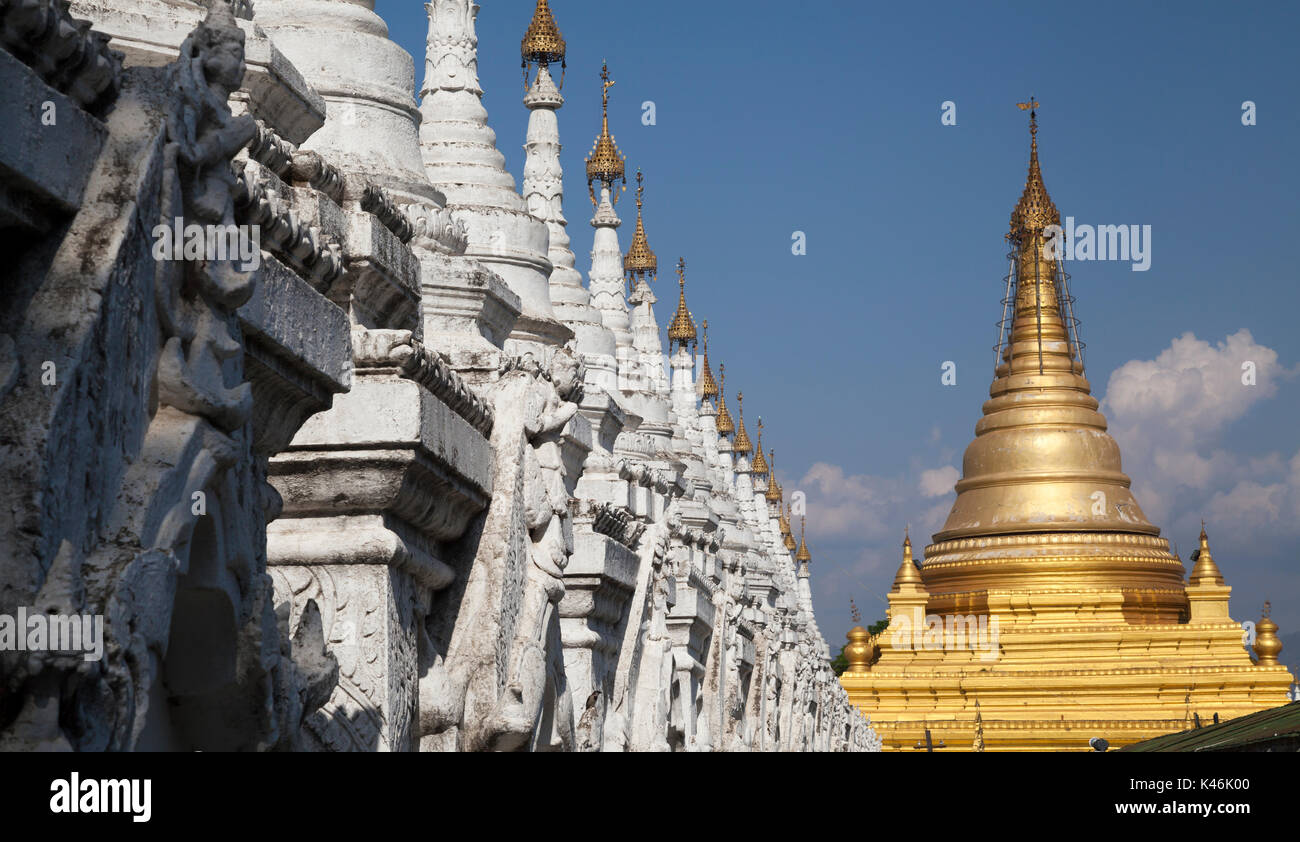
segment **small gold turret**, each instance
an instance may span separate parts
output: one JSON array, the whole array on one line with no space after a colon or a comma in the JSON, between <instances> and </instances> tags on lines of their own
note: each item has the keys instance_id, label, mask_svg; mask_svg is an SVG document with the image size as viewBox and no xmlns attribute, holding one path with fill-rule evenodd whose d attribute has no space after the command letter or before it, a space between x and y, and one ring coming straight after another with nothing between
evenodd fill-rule
<instances>
[{"instance_id":1,"label":"small gold turret","mask_svg":"<svg viewBox=\"0 0 1300 842\"><path fill-rule=\"evenodd\" d=\"M609 131L608 115L609 89L616 83L610 79L607 64L602 66L602 130L595 142L591 152L585 160L589 193L594 207L600 204L593 185L596 181L611 190L611 199L616 205L620 195L613 190L615 182L622 181L626 190L626 159L619 151L613 137Z\"/></svg>"},{"instance_id":2,"label":"small gold turret","mask_svg":"<svg viewBox=\"0 0 1300 842\"><path fill-rule=\"evenodd\" d=\"M913 559L910 538L910 530L905 530L905 540L903 544L903 558L894 581L894 589L898 590L902 585L923 585L923 579L918 568Z\"/></svg>"},{"instance_id":3,"label":"small gold turret","mask_svg":"<svg viewBox=\"0 0 1300 842\"><path fill-rule=\"evenodd\" d=\"M758 476L768 475L769 470L768 465L763 453L761 436L762 436L763 425L761 415L758 420L757 429L757 443L755 447L755 456L751 463L751 474Z\"/></svg>"},{"instance_id":4,"label":"small gold turret","mask_svg":"<svg viewBox=\"0 0 1300 842\"><path fill-rule=\"evenodd\" d=\"M558 62L562 67L562 75L558 87L562 88L565 67L566 45L546 0L538 0L532 20L521 43L522 65L526 87L528 80L528 69L531 62L543 67Z\"/></svg>"},{"instance_id":5,"label":"small gold turret","mask_svg":"<svg viewBox=\"0 0 1300 842\"><path fill-rule=\"evenodd\" d=\"M695 324L687 307L684 288L685 284L684 275L685 265L684 258L679 258L677 269L680 290L678 308L668 328L669 346L670 356L675 343L685 349L688 343L695 341L697 335Z\"/></svg>"},{"instance_id":6,"label":"small gold turret","mask_svg":"<svg viewBox=\"0 0 1300 842\"><path fill-rule=\"evenodd\" d=\"M1278 657L1283 649L1283 645L1277 635L1278 627L1271 619L1271 602L1265 601L1262 616L1256 627L1256 637L1253 649L1258 659L1258 666L1274 666L1279 664Z\"/></svg>"},{"instance_id":7,"label":"small gold turret","mask_svg":"<svg viewBox=\"0 0 1300 842\"><path fill-rule=\"evenodd\" d=\"M624 258L624 269L629 279L635 279L638 275L651 282L657 279L657 257L648 244L643 218L643 200L644 194L643 175L639 167L636 174L637 188L636 194L637 218L634 234L629 250Z\"/></svg>"},{"instance_id":8,"label":"small gold turret","mask_svg":"<svg viewBox=\"0 0 1300 842\"><path fill-rule=\"evenodd\" d=\"M1229 599L1232 588L1228 587L1210 551L1205 525L1203 520L1199 540L1199 547L1190 555L1193 566L1185 591L1188 608L1188 620L1193 623L1227 621L1231 622L1229 611Z\"/></svg>"},{"instance_id":9,"label":"small gold turret","mask_svg":"<svg viewBox=\"0 0 1300 842\"><path fill-rule=\"evenodd\" d=\"M805 537L806 531L806 518L801 516L801 536L797 553L796 554L796 561L803 563L810 562L812 558L810 553L806 545Z\"/></svg>"},{"instance_id":10,"label":"small gold turret","mask_svg":"<svg viewBox=\"0 0 1300 842\"><path fill-rule=\"evenodd\" d=\"M779 507L783 494L781 487L776 483L775 464L775 451L770 449L771 463L767 489L765 493L765 499L770 503Z\"/></svg>"},{"instance_id":11,"label":"small gold turret","mask_svg":"<svg viewBox=\"0 0 1300 842\"><path fill-rule=\"evenodd\" d=\"M743 416L743 392L738 392L737 397L738 411L737 432L732 448L734 453L747 455L751 452L753 448L744 425Z\"/></svg>"},{"instance_id":12,"label":"small gold turret","mask_svg":"<svg viewBox=\"0 0 1300 842\"><path fill-rule=\"evenodd\" d=\"M846 636L849 642L844 648L843 652L848 663L845 673L866 673L869 669L874 647L871 641L871 634L861 626L862 619L861 614L854 601L850 599L851 611L851 617L854 625L848 632Z\"/></svg>"},{"instance_id":13,"label":"small gold turret","mask_svg":"<svg viewBox=\"0 0 1300 842\"><path fill-rule=\"evenodd\" d=\"M787 506L783 512L780 522L780 526L784 539L783 543L787 550L792 551L796 549L797 545L793 537L790 519L791 506Z\"/></svg>"},{"instance_id":14,"label":"small gold turret","mask_svg":"<svg viewBox=\"0 0 1300 842\"><path fill-rule=\"evenodd\" d=\"M735 426L725 403L725 363L720 368L720 383L718 397L719 401L717 414L715 420L715 424L718 434L725 438L735 432Z\"/></svg>"},{"instance_id":15,"label":"small gold turret","mask_svg":"<svg viewBox=\"0 0 1300 842\"><path fill-rule=\"evenodd\" d=\"M712 374L710 367L708 355L707 337L708 323L706 319L701 322L702 332L702 352L703 356L702 363L702 371L699 381L699 391L702 398L709 399L719 397L719 387Z\"/></svg>"},{"instance_id":16,"label":"small gold turret","mask_svg":"<svg viewBox=\"0 0 1300 842\"><path fill-rule=\"evenodd\" d=\"M972 750L976 752L983 752L985 749L983 724L979 700L975 701L975 736L973 741Z\"/></svg>"},{"instance_id":17,"label":"small gold turret","mask_svg":"<svg viewBox=\"0 0 1300 842\"><path fill-rule=\"evenodd\" d=\"M1208 538L1203 520L1199 540L1199 547L1193 554L1194 567L1189 580L1191 585L1225 585L1224 580L1219 569L1214 561L1208 545Z\"/></svg>"}]
</instances>

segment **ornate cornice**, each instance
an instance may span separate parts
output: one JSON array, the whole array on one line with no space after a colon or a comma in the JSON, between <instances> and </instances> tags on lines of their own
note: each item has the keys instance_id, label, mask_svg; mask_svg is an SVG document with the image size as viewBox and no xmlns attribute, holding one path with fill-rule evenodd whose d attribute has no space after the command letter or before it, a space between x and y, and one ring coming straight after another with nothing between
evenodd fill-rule
<instances>
[{"instance_id":1,"label":"ornate cornice","mask_svg":"<svg viewBox=\"0 0 1300 842\"><path fill-rule=\"evenodd\" d=\"M400 376L418 383L439 399L477 430L485 437L490 437L494 419L492 408L470 388L466 382L438 355L413 337L409 330L359 330L353 333L354 366L357 370L395 368Z\"/></svg>"}]
</instances>

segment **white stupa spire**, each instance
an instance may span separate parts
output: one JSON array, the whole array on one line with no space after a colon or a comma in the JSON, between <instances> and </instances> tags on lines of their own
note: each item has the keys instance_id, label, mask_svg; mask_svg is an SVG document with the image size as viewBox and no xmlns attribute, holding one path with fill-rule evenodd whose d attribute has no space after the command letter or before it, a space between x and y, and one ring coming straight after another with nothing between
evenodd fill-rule
<instances>
[{"instance_id":1,"label":"white stupa spire","mask_svg":"<svg viewBox=\"0 0 1300 842\"><path fill-rule=\"evenodd\" d=\"M536 63L537 69L523 102L530 112L525 148L523 192L528 211L547 224L550 236L548 257L554 267L549 282L552 305L557 318L574 332L576 348L586 367L586 383L613 395L618 387L615 337L603 324L601 314L592 304L590 292L583 286L581 275L576 269L563 209L563 173L557 113L565 101L550 71L550 66L564 58L565 44L547 4L539 2L522 45L525 68Z\"/></svg>"},{"instance_id":2,"label":"white stupa spire","mask_svg":"<svg viewBox=\"0 0 1300 842\"><path fill-rule=\"evenodd\" d=\"M501 276L521 301L523 310L507 343L519 351L534 351L564 343L574 334L557 320L550 298L549 277L553 268L548 256L550 232L547 223L529 213L525 200L514 190L514 179L505 169L503 155L497 150L495 133L488 125L477 70L475 18L479 7L471 0L432 0L426 4L429 21L426 58L426 77L421 93L421 148L429 179L447 196L447 205L455 218L464 222L468 232L467 254Z\"/></svg>"},{"instance_id":3,"label":"white stupa spire","mask_svg":"<svg viewBox=\"0 0 1300 842\"><path fill-rule=\"evenodd\" d=\"M596 210L590 224L595 228L589 276L589 287L592 304L600 311L603 323L615 336L620 383L625 384L635 382L635 354L633 350L625 288L623 258L617 234L621 222L614 208L620 195L615 186L620 182L626 183L625 161L609 132L608 117L609 90L614 84L605 65L602 69L602 130L586 160L586 172L590 195ZM597 184L600 190L598 199L596 191Z\"/></svg>"}]
</instances>

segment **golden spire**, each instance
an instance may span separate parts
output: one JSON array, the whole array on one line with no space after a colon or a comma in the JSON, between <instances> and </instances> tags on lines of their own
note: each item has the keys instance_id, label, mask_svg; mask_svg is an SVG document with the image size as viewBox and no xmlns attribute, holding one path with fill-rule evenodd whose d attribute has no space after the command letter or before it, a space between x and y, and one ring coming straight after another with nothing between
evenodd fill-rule
<instances>
[{"instance_id":1,"label":"golden spire","mask_svg":"<svg viewBox=\"0 0 1300 842\"><path fill-rule=\"evenodd\" d=\"M792 507L788 506L782 512L780 523L780 528L784 539L783 543L787 550L794 551L797 545L793 538L791 525L789 517Z\"/></svg>"},{"instance_id":2,"label":"golden spire","mask_svg":"<svg viewBox=\"0 0 1300 842\"><path fill-rule=\"evenodd\" d=\"M526 85L528 77L528 65L535 62L540 67L544 67L551 63L558 62L562 64L562 76L558 87L562 88L565 65L566 45L548 5L548 0L538 0L532 20L521 43L522 66Z\"/></svg>"},{"instance_id":3,"label":"golden spire","mask_svg":"<svg viewBox=\"0 0 1300 842\"><path fill-rule=\"evenodd\" d=\"M702 371L699 381L700 395L706 399L719 397L719 389L711 371L708 356L707 337L708 323L706 319L701 322L702 332L703 354Z\"/></svg>"},{"instance_id":4,"label":"golden spire","mask_svg":"<svg viewBox=\"0 0 1300 842\"><path fill-rule=\"evenodd\" d=\"M648 280L655 281L657 274L657 257L649 247L643 221L643 202L644 188L642 171L638 168L636 176L637 186L636 194L637 216L635 231L629 250L624 258L624 269L630 279L639 275Z\"/></svg>"},{"instance_id":5,"label":"golden spire","mask_svg":"<svg viewBox=\"0 0 1300 842\"><path fill-rule=\"evenodd\" d=\"M1208 539L1203 520L1199 540L1199 547L1193 554L1194 567L1188 582L1192 585L1203 585L1208 584L1221 586L1225 584L1224 580L1219 569L1214 561L1208 545Z\"/></svg>"},{"instance_id":6,"label":"golden spire","mask_svg":"<svg viewBox=\"0 0 1300 842\"><path fill-rule=\"evenodd\" d=\"M985 749L983 724L979 700L975 701L975 735L972 747L972 750L976 752L983 752Z\"/></svg>"},{"instance_id":7,"label":"golden spire","mask_svg":"<svg viewBox=\"0 0 1300 842\"><path fill-rule=\"evenodd\" d=\"M735 426L725 403L725 364L720 366L720 376L721 380L718 393L719 404L715 422L716 429L721 436L725 437L735 432Z\"/></svg>"},{"instance_id":8,"label":"golden spire","mask_svg":"<svg viewBox=\"0 0 1300 842\"><path fill-rule=\"evenodd\" d=\"M769 473L768 486L765 495L765 499L771 503L779 504L783 497L782 490L776 481L775 470L775 452L773 448L770 452L771 456L771 469Z\"/></svg>"},{"instance_id":9,"label":"golden spire","mask_svg":"<svg viewBox=\"0 0 1300 842\"><path fill-rule=\"evenodd\" d=\"M669 350L670 356L675 342L685 348L688 342L694 341L697 335L694 322L687 308L684 289L685 283L684 275L685 267L684 258L679 258L677 269L680 290L677 310L668 328Z\"/></svg>"},{"instance_id":10,"label":"golden spire","mask_svg":"<svg viewBox=\"0 0 1300 842\"><path fill-rule=\"evenodd\" d=\"M735 453L742 454L749 454L752 450L752 445L745 429L743 418L743 392L737 392L737 398L738 410L737 433L732 448Z\"/></svg>"},{"instance_id":11,"label":"golden spire","mask_svg":"<svg viewBox=\"0 0 1300 842\"><path fill-rule=\"evenodd\" d=\"M965 473L956 485L957 499L935 542L962 538L1066 531L1123 533L1158 537L1159 529L1147 520L1130 490L1130 479L1122 472L1119 448L1109 434L1097 400L1092 396L1066 322L1073 323L1072 308L1058 264L1047 252L1043 226L1060 218L1043 188L1037 154L1035 117L1028 182L1013 217L1021 230L1012 244L1018 251L1012 275L1015 285L1004 306L1012 308L1010 332L974 437L964 456ZM1175 559L1166 551L1157 563L1160 579L1170 578ZM1033 100L1021 107L1034 108Z\"/></svg>"},{"instance_id":12,"label":"golden spire","mask_svg":"<svg viewBox=\"0 0 1300 842\"><path fill-rule=\"evenodd\" d=\"M603 64L601 73L602 85L602 130L595 142L591 152L585 160L589 192L593 205L598 205L593 183L598 181L611 190L613 203L617 204L619 194L613 191L614 183L621 180L626 190L625 157L621 155L609 130L608 117L609 90L615 83L609 76L607 64Z\"/></svg>"},{"instance_id":13,"label":"golden spire","mask_svg":"<svg viewBox=\"0 0 1300 842\"><path fill-rule=\"evenodd\" d=\"M797 562L810 562L812 557L806 545L805 537L806 531L806 517L801 517L801 537L799 543L798 550L795 557Z\"/></svg>"},{"instance_id":14,"label":"golden spire","mask_svg":"<svg viewBox=\"0 0 1300 842\"><path fill-rule=\"evenodd\" d=\"M751 463L751 474L760 475L768 474L768 465L764 457L761 438L763 426L761 415L758 420L757 431L757 443L755 447L755 456Z\"/></svg>"},{"instance_id":15,"label":"golden spire","mask_svg":"<svg viewBox=\"0 0 1300 842\"><path fill-rule=\"evenodd\" d=\"M913 560L912 551L912 545L910 539L910 529L905 529L905 540L903 544L903 558L894 581L894 588L898 589L901 585L923 585L924 581L917 566Z\"/></svg>"},{"instance_id":16,"label":"golden spire","mask_svg":"<svg viewBox=\"0 0 1300 842\"><path fill-rule=\"evenodd\" d=\"M1036 108L1041 104L1031 98L1029 103L1017 103L1020 110L1030 110L1031 154L1028 174L1022 196L1011 216L1011 233L1013 237L1023 238L1040 234L1047 225L1060 224L1060 215L1045 188L1039 163L1036 137L1037 131Z\"/></svg>"},{"instance_id":17,"label":"golden spire","mask_svg":"<svg viewBox=\"0 0 1300 842\"><path fill-rule=\"evenodd\" d=\"M1256 638L1253 649L1258 659L1258 666L1267 666L1278 665L1279 661L1278 657L1283 649L1283 645L1277 635L1278 627L1271 619L1271 602L1265 601L1262 616L1256 627Z\"/></svg>"}]
</instances>

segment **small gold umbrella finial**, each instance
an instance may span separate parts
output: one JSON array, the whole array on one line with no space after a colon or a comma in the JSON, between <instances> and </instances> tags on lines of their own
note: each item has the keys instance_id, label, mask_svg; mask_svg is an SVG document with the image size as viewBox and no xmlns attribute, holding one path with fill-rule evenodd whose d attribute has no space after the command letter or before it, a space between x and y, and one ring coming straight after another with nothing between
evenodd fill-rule
<instances>
[{"instance_id":1,"label":"small gold umbrella finial","mask_svg":"<svg viewBox=\"0 0 1300 842\"><path fill-rule=\"evenodd\" d=\"M719 394L719 387L713 376L710 367L708 353L708 322L706 318L701 322L702 334L702 369L698 386L700 396L705 399L717 398Z\"/></svg>"},{"instance_id":2,"label":"small gold umbrella finial","mask_svg":"<svg viewBox=\"0 0 1300 842\"><path fill-rule=\"evenodd\" d=\"M725 364L720 364L720 383L718 395L719 403L715 423L716 428L720 436L725 437L735 432L735 425L725 404Z\"/></svg>"},{"instance_id":3,"label":"small gold umbrella finial","mask_svg":"<svg viewBox=\"0 0 1300 842\"><path fill-rule=\"evenodd\" d=\"M796 554L796 561L806 563L812 560L811 555L807 547L805 538L806 534L806 517L801 516L801 535L798 550Z\"/></svg>"},{"instance_id":4,"label":"small gold umbrella finial","mask_svg":"<svg viewBox=\"0 0 1300 842\"><path fill-rule=\"evenodd\" d=\"M525 87L528 88L529 63L535 63L541 68L558 61L562 67L562 75L558 87L562 89L566 64L566 44L546 0L538 0L533 17L521 43L521 53Z\"/></svg>"},{"instance_id":5,"label":"small gold umbrella finial","mask_svg":"<svg viewBox=\"0 0 1300 842\"><path fill-rule=\"evenodd\" d=\"M609 97L609 90L615 83L610 77L607 64L603 64L601 73L602 85L602 129L594 144L591 152L585 161L589 193L593 206L598 206L599 202L594 189L594 183L599 182L613 192L614 184L620 180L626 190L626 160L617 147L615 140L609 131L608 111ZM613 204L617 204L619 193L614 193L612 197Z\"/></svg>"}]
</instances>

